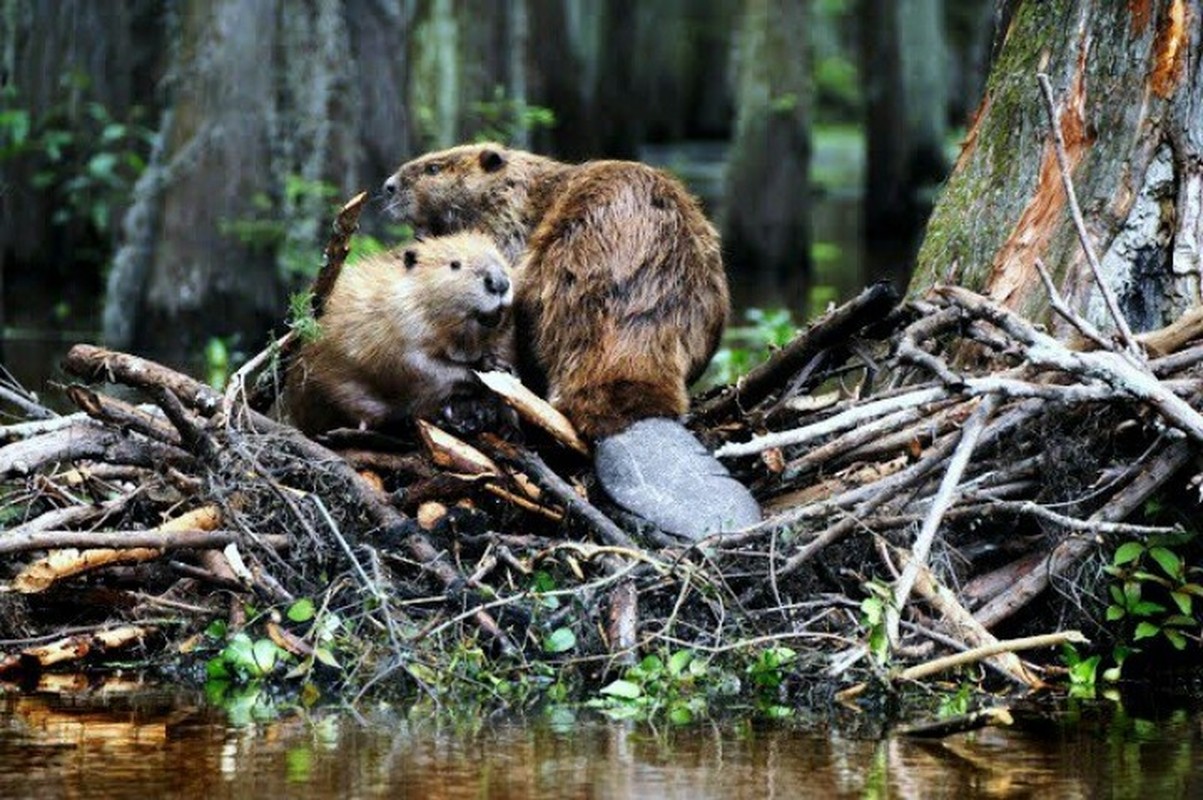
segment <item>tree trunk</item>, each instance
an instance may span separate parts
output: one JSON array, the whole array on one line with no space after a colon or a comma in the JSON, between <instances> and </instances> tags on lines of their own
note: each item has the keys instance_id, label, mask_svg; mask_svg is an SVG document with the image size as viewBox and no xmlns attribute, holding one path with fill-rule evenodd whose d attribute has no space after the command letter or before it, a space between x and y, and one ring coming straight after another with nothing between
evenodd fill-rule
<instances>
[{"instance_id":1,"label":"tree trunk","mask_svg":"<svg viewBox=\"0 0 1203 800\"><path fill-rule=\"evenodd\" d=\"M736 131L729 158L724 205L723 243L730 269L743 275L754 275L771 286L781 286L807 273L809 265L809 173L810 151L809 119L811 100L810 74L806 48L809 4L790 0L747 0L739 33ZM796 295L782 299L796 307L802 298Z\"/></svg>"},{"instance_id":2,"label":"tree trunk","mask_svg":"<svg viewBox=\"0 0 1203 800\"><path fill-rule=\"evenodd\" d=\"M865 232L870 241L877 238L905 240L913 236L927 214L924 189L940 181L946 172L943 154L948 96L947 61L940 0L862 0L862 73L865 89L866 113L866 177L864 199Z\"/></svg>"},{"instance_id":3,"label":"tree trunk","mask_svg":"<svg viewBox=\"0 0 1203 800\"><path fill-rule=\"evenodd\" d=\"M1133 330L1157 329L1200 301L1200 270L1203 265L1203 83L1199 62L1203 13L1199 0L1150 0L1128 3L1100 3L1081 0L1050 3L1028 0L1017 7L962 154L932 216L909 293L916 297L938 282L953 282L984 293L1033 319L1050 323L1050 304L1033 263L1041 258L1069 303L1102 329L1113 328L1070 219L1046 109L1035 75L1048 73L1060 112L1060 127L1091 244L1101 257L1103 280L1112 288Z\"/></svg>"}]
</instances>

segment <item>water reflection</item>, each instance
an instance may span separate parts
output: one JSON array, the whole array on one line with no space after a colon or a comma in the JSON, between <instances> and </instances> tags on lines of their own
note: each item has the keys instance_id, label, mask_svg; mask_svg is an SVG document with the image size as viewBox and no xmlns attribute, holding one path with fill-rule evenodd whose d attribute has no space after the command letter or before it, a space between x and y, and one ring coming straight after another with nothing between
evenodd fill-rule
<instances>
[{"instance_id":1,"label":"water reflection","mask_svg":"<svg viewBox=\"0 0 1203 800\"><path fill-rule=\"evenodd\" d=\"M830 731L727 724L663 732L590 718L487 723L478 721L473 729L435 723L428 714L406 719L382 711L365 723L347 714L329 713L234 728L192 696L158 691L124 691L110 686L102 691L85 687L55 694L0 694L0 797L137 797L691 798L738 798L1191 797L1203 792L1199 713L1178 711L1159 718L1133 718L1109 704L1053 713L1017 713L1015 727L976 732L933 742L892 738L878 741L843 737Z\"/></svg>"}]
</instances>

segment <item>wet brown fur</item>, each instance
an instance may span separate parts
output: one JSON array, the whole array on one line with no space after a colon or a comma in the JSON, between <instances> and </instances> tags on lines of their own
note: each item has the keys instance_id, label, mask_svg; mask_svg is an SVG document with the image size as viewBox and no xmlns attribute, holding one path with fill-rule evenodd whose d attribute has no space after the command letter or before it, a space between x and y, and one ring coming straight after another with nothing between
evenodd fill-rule
<instances>
[{"instance_id":1,"label":"wet brown fur","mask_svg":"<svg viewBox=\"0 0 1203 800\"><path fill-rule=\"evenodd\" d=\"M346 265L325 304L319 339L304 345L290 368L285 395L285 410L295 426L311 434L339 427L382 428L412 417L437 418L453 398L475 394L478 384L471 372L513 363L512 277L507 262L489 237L475 232L425 240ZM498 275L505 276L505 290L498 282ZM485 281L492 275L492 289Z\"/></svg>"},{"instance_id":2,"label":"wet brown fur","mask_svg":"<svg viewBox=\"0 0 1203 800\"><path fill-rule=\"evenodd\" d=\"M427 234L474 228L490 233L510 258L521 258L515 308L520 373L526 382L542 392L590 439L614 434L638 419L657 416L678 417L688 409L687 384L700 375L716 349L730 306L717 233L679 181L663 172L635 162L601 161L572 165L494 144L460 146L404 163L389 180L396 215Z\"/></svg>"}]
</instances>

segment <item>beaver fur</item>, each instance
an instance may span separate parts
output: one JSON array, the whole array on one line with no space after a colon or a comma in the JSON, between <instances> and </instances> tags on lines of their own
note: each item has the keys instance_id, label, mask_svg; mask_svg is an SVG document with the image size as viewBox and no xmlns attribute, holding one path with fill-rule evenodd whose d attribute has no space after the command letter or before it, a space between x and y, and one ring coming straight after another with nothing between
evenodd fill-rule
<instances>
[{"instance_id":1,"label":"beaver fur","mask_svg":"<svg viewBox=\"0 0 1203 800\"><path fill-rule=\"evenodd\" d=\"M298 428L312 434L338 427L386 428L414 417L460 421L482 391L471 370L503 367L513 363L513 289L509 264L490 238L477 232L428 239L346 265L325 303L319 338L303 345L289 369L285 393L285 412Z\"/></svg>"},{"instance_id":2,"label":"beaver fur","mask_svg":"<svg viewBox=\"0 0 1203 800\"><path fill-rule=\"evenodd\" d=\"M572 165L491 143L461 146L423 156L401 166L385 183L392 212L422 235L439 235L469 228L489 233L511 259L520 259L515 302L519 373L525 382L565 413L584 436L594 439L611 435L646 417L679 417L688 409L687 385L701 374L717 347L729 310L729 297L717 233L694 199L674 177L646 165L622 161L598 161Z\"/></svg>"}]
</instances>

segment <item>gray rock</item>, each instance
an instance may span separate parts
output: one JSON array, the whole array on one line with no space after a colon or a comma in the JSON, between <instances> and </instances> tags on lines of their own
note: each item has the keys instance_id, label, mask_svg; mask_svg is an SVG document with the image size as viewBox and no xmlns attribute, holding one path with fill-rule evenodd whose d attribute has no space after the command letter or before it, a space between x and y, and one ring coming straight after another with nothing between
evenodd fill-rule
<instances>
[{"instance_id":1,"label":"gray rock","mask_svg":"<svg viewBox=\"0 0 1203 800\"><path fill-rule=\"evenodd\" d=\"M626 510L653 523L666 532L681 537L696 540L719 531L737 530L761 521L760 508L747 488L731 477L726 468L679 422L664 418L650 418L639 421L620 433L600 440L595 447L595 469L600 484L612 500Z\"/></svg>"}]
</instances>

